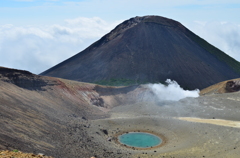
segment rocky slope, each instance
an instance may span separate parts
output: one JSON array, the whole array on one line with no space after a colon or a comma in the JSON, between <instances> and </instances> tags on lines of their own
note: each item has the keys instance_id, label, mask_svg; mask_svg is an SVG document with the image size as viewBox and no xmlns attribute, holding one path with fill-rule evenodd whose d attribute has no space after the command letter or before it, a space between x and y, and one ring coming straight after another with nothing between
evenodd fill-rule
<instances>
[{"instance_id":1,"label":"rocky slope","mask_svg":"<svg viewBox=\"0 0 240 158\"><path fill-rule=\"evenodd\" d=\"M200 94L203 95L218 94L227 93L236 92L240 91L240 79L238 78L239 79L234 79L221 82L208 87L202 90L201 90Z\"/></svg>"},{"instance_id":2,"label":"rocky slope","mask_svg":"<svg viewBox=\"0 0 240 158\"><path fill-rule=\"evenodd\" d=\"M122 105L138 101L133 96L140 96L143 91L137 86L127 87L118 87L120 88L99 86L94 84L83 83L56 78L39 76L26 71L5 68L1 67L0 72L0 150L10 150L17 149L25 152L42 153L56 157L79 157L79 153L89 157L96 155L103 155L100 157L114 157L115 152L109 152L102 150L106 147L98 143L97 144L95 139L89 136L87 131L89 128L91 120L100 119L109 117L108 111L115 106ZM100 129L98 135L105 135ZM136 89L140 89L137 93Z\"/></svg>"},{"instance_id":3,"label":"rocky slope","mask_svg":"<svg viewBox=\"0 0 240 158\"><path fill-rule=\"evenodd\" d=\"M239 92L231 93L202 96L198 98L186 98L179 101L155 100L154 95L146 86L114 87L108 87L56 78L39 76L23 71L4 68L0 68L0 150L8 150L12 151L16 149L23 152L32 153L37 156L40 153L58 158L68 157L75 158L88 158L92 157L99 158L143 158L174 157L178 158L193 157L209 157L214 158L225 157L238 158L240 154L240 143L238 139L240 136L240 109L239 105L240 97ZM133 148L128 148L116 141L119 134L133 131L145 131L159 135L164 141L161 147L144 150ZM0 154L7 154L4 152L0 152Z\"/></svg>"},{"instance_id":4,"label":"rocky slope","mask_svg":"<svg viewBox=\"0 0 240 158\"><path fill-rule=\"evenodd\" d=\"M40 153L41 154L26 153L24 153L20 151L14 150L16 151L0 151L0 157L3 158L54 158L50 156L46 156Z\"/></svg>"},{"instance_id":5,"label":"rocky slope","mask_svg":"<svg viewBox=\"0 0 240 158\"><path fill-rule=\"evenodd\" d=\"M107 84L130 84L152 82L163 82L167 79L171 79L176 81L183 87L187 89L193 89L197 88L201 89L222 81L240 77L240 64L235 60L197 36L178 22L173 20L158 16L145 16L143 17L136 17L125 21L103 37L81 52L57 65L42 73L41 75L58 77L73 80L88 82L95 82Z\"/></svg>"}]
</instances>

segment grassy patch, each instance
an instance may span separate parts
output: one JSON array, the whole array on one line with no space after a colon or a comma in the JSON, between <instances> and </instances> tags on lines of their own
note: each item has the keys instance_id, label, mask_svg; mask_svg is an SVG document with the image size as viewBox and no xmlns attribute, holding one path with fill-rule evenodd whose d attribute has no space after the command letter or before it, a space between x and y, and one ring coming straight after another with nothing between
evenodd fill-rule
<instances>
[{"instance_id":1,"label":"grassy patch","mask_svg":"<svg viewBox=\"0 0 240 158\"><path fill-rule=\"evenodd\" d=\"M113 78L109 80L103 80L95 82L95 83L100 85L115 86L125 86L134 85L138 84L138 82L133 80L127 79L115 79Z\"/></svg>"},{"instance_id":2,"label":"grassy patch","mask_svg":"<svg viewBox=\"0 0 240 158\"><path fill-rule=\"evenodd\" d=\"M103 80L95 82L95 84L103 85L112 86L128 86L133 85L146 84L151 82L143 81L138 81L129 79L125 79L121 78L122 79L115 79L113 78L109 80Z\"/></svg>"},{"instance_id":3,"label":"grassy patch","mask_svg":"<svg viewBox=\"0 0 240 158\"><path fill-rule=\"evenodd\" d=\"M113 78L108 80L103 80L95 82L94 83L99 85L112 86L127 86L136 85L145 84L152 83L150 84L159 83L166 85L168 84L164 81L157 81L153 82L145 81L140 81L128 79L122 79L124 78L119 79L115 79Z\"/></svg>"},{"instance_id":4,"label":"grassy patch","mask_svg":"<svg viewBox=\"0 0 240 158\"><path fill-rule=\"evenodd\" d=\"M11 151L15 152L19 152L19 150L15 149Z\"/></svg>"}]
</instances>

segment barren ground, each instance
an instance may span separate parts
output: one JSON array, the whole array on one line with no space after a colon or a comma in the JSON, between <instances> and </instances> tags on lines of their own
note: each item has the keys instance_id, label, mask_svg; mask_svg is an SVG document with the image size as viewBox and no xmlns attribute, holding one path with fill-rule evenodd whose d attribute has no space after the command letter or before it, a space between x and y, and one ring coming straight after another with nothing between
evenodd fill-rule
<instances>
[{"instance_id":1,"label":"barren ground","mask_svg":"<svg viewBox=\"0 0 240 158\"><path fill-rule=\"evenodd\" d=\"M143 158L147 157L190 158L208 157L213 158L238 158L240 154L240 130L239 126L240 118L240 92L220 94L215 94L211 93L197 98L186 98L179 101L161 101L157 100L156 96L143 86L122 87L118 88L99 86L92 84L83 83L53 78L32 76L32 78L37 79L40 85L36 84L30 77L23 76L17 77L15 73L12 80L6 77L2 77L0 81L0 150L12 150L16 149L23 152L32 153L36 154L41 153L58 158L68 157L75 158L81 157L86 158L94 157L101 158ZM127 148L123 145L118 143L116 139L119 134L132 131L145 131L156 134L163 138L164 144L156 148L151 148L147 150L140 150L133 148Z\"/></svg>"}]
</instances>

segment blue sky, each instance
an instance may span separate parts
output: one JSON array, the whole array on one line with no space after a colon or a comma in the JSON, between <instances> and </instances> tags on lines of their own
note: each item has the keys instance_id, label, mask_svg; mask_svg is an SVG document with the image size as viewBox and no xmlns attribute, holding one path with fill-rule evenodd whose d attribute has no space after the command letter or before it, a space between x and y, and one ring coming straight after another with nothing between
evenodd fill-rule
<instances>
[{"instance_id":1,"label":"blue sky","mask_svg":"<svg viewBox=\"0 0 240 158\"><path fill-rule=\"evenodd\" d=\"M199 0L174 0L167 2L163 0L150 0L146 1L140 0L75 0L68 1L64 0L0 0L0 12L1 24L4 23L33 24L61 22L61 20L66 19L80 17L99 17L106 20L127 19L134 16L153 15L160 15L175 19L179 21L188 22L196 20L210 21L213 20L239 22L240 18L239 17L240 3L236 0Z\"/></svg>"},{"instance_id":2,"label":"blue sky","mask_svg":"<svg viewBox=\"0 0 240 158\"><path fill-rule=\"evenodd\" d=\"M174 0L170 1L162 0L150 0L146 1L140 0L46 0L0 0L0 66L10 67L15 68L28 70L34 73L39 73L81 51L107 33L124 20L137 16L152 15L158 15L170 18L178 21L200 36L236 59L240 61L240 55L239 51L240 47L240 0Z\"/></svg>"}]
</instances>

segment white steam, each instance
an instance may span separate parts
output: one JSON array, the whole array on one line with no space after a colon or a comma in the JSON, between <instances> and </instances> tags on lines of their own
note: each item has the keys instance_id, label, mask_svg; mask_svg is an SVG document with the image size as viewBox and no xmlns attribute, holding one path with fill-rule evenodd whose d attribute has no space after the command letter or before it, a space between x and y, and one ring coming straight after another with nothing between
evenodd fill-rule
<instances>
[{"instance_id":1,"label":"white steam","mask_svg":"<svg viewBox=\"0 0 240 158\"><path fill-rule=\"evenodd\" d=\"M182 88L180 86L176 81L173 81L169 79L168 78L165 82L167 83L167 86L162 84L148 84L147 87L152 90L152 92L156 95L158 99L162 101L166 100L173 101L177 101L184 98L189 97L198 97L199 95L199 91L198 89L194 90L185 90Z\"/></svg>"}]
</instances>

